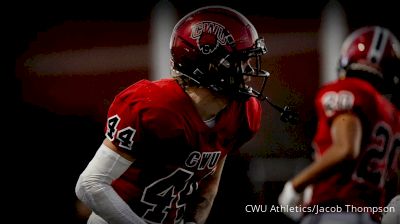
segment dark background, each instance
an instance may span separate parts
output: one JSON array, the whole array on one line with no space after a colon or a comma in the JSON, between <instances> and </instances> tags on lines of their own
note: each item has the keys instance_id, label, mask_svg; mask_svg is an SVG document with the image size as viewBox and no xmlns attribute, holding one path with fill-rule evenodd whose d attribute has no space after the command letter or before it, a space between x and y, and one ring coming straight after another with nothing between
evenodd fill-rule
<instances>
[{"instance_id":1,"label":"dark background","mask_svg":"<svg viewBox=\"0 0 400 224\"><path fill-rule=\"evenodd\" d=\"M6 188L7 214L11 220L38 223L85 223L78 211L74 188L78 177L102 141L106 110L116 93L137 80L148 77L149 69L148 54L139 62L140 66L129 69L100 73L95 70L80 72L75 70L71 73L61 72L55 75L43 74L30 65L41 56L51 56L76 50L113 47L138 46L148 52L150 17L153 8L158 1L103 2L91 1L79 2L62 0L51 2L15 2L3 9L11 14L3 20L6 36L11 35L15 63L7 63L5 89L12 89L6 93L5 105L11 105L11 111L7 108L4 118L6 130L4 151L12 153L4 157L4 179ZM270 220L283 223L291 222L279 213L246 213L243 208L247 204L276 204L276 199L284 183L283 179L265 180L257 190L248 174L252 158L310 158L309 143L313 134L312 97L319 85L319 55L317 38L322 10L328 1L291 1L287 0L271 1L171 1L180 17L202 5L215 4L230 6L248 16L260 33L270 34L310 33L311 48L301 52L275 55L273 49L279 50L279 46L270 46L272 53L264 63L272 75L267 94L279 104L290 104L296 107L302 117L299 125L293 126L280 122L278 113L265 104L262 130L242 151L240 156L230 157L226 164L220 190L208 223L264 223ZM345 1L339 1L346 13L349 30L365 25L381 25L391 29L398 37L400 33L399 14L393 1ZM286 47L290 49L293 42L288 42Z\"/></svg>"}]
</instances>

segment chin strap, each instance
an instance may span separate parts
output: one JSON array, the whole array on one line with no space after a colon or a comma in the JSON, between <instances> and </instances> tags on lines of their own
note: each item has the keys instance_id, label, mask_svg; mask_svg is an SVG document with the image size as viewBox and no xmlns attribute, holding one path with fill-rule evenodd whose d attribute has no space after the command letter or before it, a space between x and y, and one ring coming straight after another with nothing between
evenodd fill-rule
<instances>
[{"instance_id":1,"label":"chin strap","mask_svg":"<svg viewBox=\"0 0 400 224\"><path fill-rule=\"evenodd\" d=\"M251 92L254 93L255 93L255 97L256 97L261 101L265 101L280 113L280 120L286 123L294 124L298 124L299 120L300 122L299 114L295 111L294 111L292 107L286 106L282 107L277 105L271 101L268 97L263 95L257 91L256 91L252 89Z\"/></svg>"},{"instance_id":2,"label":"chin strap","mask_svg":"<svg viewBox=\"0 0 400 224\"><path fill-rule=\"evenodd\" d=\"M275 104L267 97L264 96L263 100L267 101L271 106L279 112L280 112L280 120L286 123L294 124L298 124L299 120L300 120L299 115L296 111L294 111L291 107L287 106L282 107Z\"/></svg>"}]
</instances>

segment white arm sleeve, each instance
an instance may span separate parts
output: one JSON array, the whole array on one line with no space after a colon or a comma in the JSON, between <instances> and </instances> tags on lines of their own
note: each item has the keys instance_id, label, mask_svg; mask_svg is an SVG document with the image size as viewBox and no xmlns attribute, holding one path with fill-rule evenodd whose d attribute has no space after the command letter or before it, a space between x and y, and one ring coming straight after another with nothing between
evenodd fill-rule
<instances>
[{"instance_id":1,"label":"white arm sleeve","mask_svg":"<svg viewBox=\"0 0 400 224\"><path fill-rule=\"evenodd\" d=\"M116 224L146 224L143 220L131 210L127 203L123 201L111 186L111 182L115 179L119 177L128 169L132 162L126 159L103 144L99 148L95 155L86 168L81 174L77 182L75 190L77 197L96 213L109 223Z\"/></svg>"}]
</instances>

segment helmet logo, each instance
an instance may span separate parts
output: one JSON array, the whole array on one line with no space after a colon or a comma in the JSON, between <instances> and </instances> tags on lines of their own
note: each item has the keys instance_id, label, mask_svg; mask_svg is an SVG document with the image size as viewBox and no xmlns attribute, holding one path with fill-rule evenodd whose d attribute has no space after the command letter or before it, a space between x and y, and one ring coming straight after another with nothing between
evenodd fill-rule
<instances>
[{"instance_id":1,"label":"helmet logo","mask_svg":"<svg viewBox=\"0 0 400 224\"><path fill-rule=\"evenodd\" d=\"M196 39L197 45L200 51L204 54L210 54L216 50L220 45L225 45L228 41L229 43L233 42L233 38L231 34L225 29L225 27L218 23L211 21L202 21L192 26L191 38Z\"/></svg>"}]
</instances>

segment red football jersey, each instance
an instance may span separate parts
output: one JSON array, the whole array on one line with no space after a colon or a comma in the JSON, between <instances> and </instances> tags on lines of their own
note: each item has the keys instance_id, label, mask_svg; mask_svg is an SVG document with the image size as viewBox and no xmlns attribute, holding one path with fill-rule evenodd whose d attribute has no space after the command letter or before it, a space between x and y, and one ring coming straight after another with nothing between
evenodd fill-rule
<instances>
[{"instance_id":1,"label":"red football jersey","mask_svg":"<svg viewBox=\"0 0 400 224\"><path fill-rule=\"evenodd\" d=\"M197 189L202 179L213 172L219 159L238 148L253 137L260 126L261 116L261 107L259 102L253 97L245 102L232 102L217 116L215 126L211 128L206 125L198 113L191 99L173 79L165 79L157 81L142 80L130 86L117 95L109 109L107 124L105 129L106 135L117 147L134 156L136 160L124 174L112 184L117 193L129 204L133 211L149 223L176 223L182 219L188 197Z\"/></svg>"},{"instance_id":2,"label":"red football jersey","mask_svg":"<svg viewBox=\"0 0 400 224\"><path fill-rule=\"evenodd\" d=\"M330 205L333 206L340 205L344 206L349 205L365 207L381 207L385 205L384 199L385 195L385 184L388 173L393 169L397 169L397 165L400 148L400 115L393 104L378 92L367 82L356 78L348 78L323 86L318 93L315 100L316 111L318 116L318 122L317 131L313 143L317 159L333 144L330 133L331 121L340 114L349 112L355 114L360 118L363 128L361 149L360 154L356 160L343 162L330 173L318 180L313 186L313 195L310 204Z\"/></svg>"}]
</instances>

